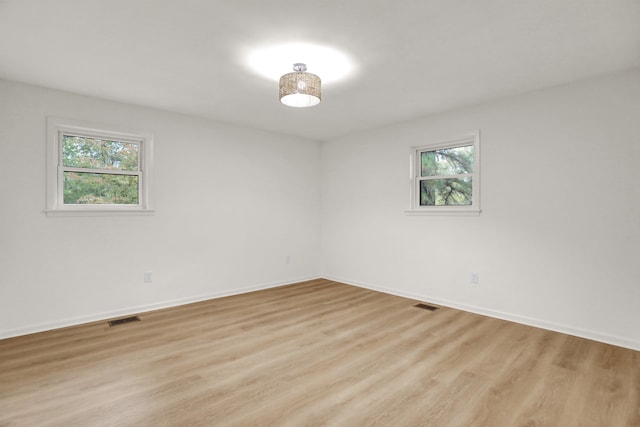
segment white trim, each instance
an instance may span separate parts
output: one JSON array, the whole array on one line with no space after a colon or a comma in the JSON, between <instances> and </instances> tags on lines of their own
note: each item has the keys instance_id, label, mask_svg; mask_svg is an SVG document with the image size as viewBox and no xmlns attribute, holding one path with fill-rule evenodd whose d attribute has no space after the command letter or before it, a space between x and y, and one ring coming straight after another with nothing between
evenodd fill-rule
<instances>
[{"instance_id":1,"label":"white trim","mask_svg":"<svg viewBox=\"0 0 640 427\"><path fill-rule=\"evenodd\" d=\"M640 341L632 339L584 329L514 314L457 302L445 299L368 284L362 282L326 275L322 276L311 276L285 281L255 285L230 291L225 291L137 306L116 310L43 323L15 329L0 330L0 339L5 339L35 333L110 319L117 317L143 313L213 299L283 286L311 280L324 279L358 287L403 297L419 301L428 302L469 312L540 328L631 349L640 352Z\"/></svg>"},{"instance_id":2,"label":"white trim","mask_svg":"<svg viewBox=\"0 0 640 427\"><path fill-rule=\"evenodd\" d=\"M408 210L404 211L404 215L415 216L420 216L424 215L435 216L479 216L482 210L475 210L459 211L443 209L444 210L438 211L412 210Z\"/></svg>"},{"instance_id":3,"label":"white trim","mask_svg":"<svg viewBox=\"0 0 640 427\"><path fill-rule=\"evenodd\" d=\"M75 216L79 213L83 216L120 214L131 215L149 215L154 213L151 203L150 197L153 178L153 137L151 133L124 128L120 126L110 126L71 119L49 116L46 122L46 151L47 155L46 168L46 207L44 211L47 215ZM62 145L59 138L62 133L74 135L114 139L119 141L138 144L139 148L139 154L138 158L139 166L138 171L121 171L116 174L134 175L138 177L138 205L68 205L63 203L63 172L74 168L63 168L61 164L62 154ZM93 172L93 169L83 169L82 172ZM99 170L100 173L112 173L108 171Z\"/></svg>"},{"instance_id":4,"label":"white trim","mask_svg":"<svg viewBox=\"0 0 640 427\"><path fill-rule=\"evenodd\" d=\"M567 325L519 315L462 303L436 297L408 292L392 288L381 287L347 279L329 276L324 275L326 279L354 286L394 295L453 308L469 312L539 328L609 344L634 350L640 352L640 341L629 338L609 334L596 331L579 328Z\"/></svg>"},{"instance_id":5,"label":"white trim","mask_svg":"<svg viewBox=\"0 0 640 427\"><path fill-rule=\"evenodd\" d=\"M410 147L409 166L409 209L404 213L411 215L446 215L450 214L466 216L477 216L481 212L480 203L480 130L477 129L449 139L417 146ZM472 179L472 206L420 206L419 203L420 198L418 182L426 178L420 176L420 169L419 165L420 159L419 153L425 151L431 151L445 148L448 148L465 145L474 145L474 168L472 174L465 174L455 175L455 177L466 177L470 176ZM453 176L440 176L436 177L430 177L425 179L436 179L449 178Z\"/></svg>"},{"instance_id":6,"label":"white trim","mask_svg":"<svg viewBox=\"0 0 640 427\"><path fill-rule=\"evenodd\" d=\"M129 315L137 314L199 302L214 299L284 286L306 281L319 279L319 276L310 276L291 280L259 284L238 289L175 299L144 305L130 307L122 309L97 313L69 318L51 322L47 322L14 329L0 330L0 339L5 339L25 335L79 325L89 323L106 320Z\"/></svg>"},{"instance_id":7,"label":"white trim","mask_svg":"<svg viewBox=\"0 0 640 427\"><path fill-rule=\"evenodd\" d=\"M44 210L43 212L50 217L85 217L92 216L90 217L103 216L151 216L155 214L155 210L147 209L143 210L137 209L125 209L121 208L115 209L109 209L105 208L97 209L98 208L90 209L68 209L60 208L55 210Z\"/></svg>"},{"instance_id":8,"label":"white trim","mask_svg":"<svg viewBox=\"0 0 640 427\"><path fill-rule=\"evenodd\" d=\"M136 171L119 170L115 171L116 170L102 169L83 168L73 167L64 167L62 171L69 172L89 173L98 174L125 175L130 176L140 176L140 170Z\"/></svg>"}]
</instances>

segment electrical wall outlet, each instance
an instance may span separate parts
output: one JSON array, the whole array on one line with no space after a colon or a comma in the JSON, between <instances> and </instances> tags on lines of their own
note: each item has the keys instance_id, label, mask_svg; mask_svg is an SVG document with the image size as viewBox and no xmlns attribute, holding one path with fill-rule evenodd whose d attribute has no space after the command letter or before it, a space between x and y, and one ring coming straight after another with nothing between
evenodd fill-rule
<instances>
[{"instance_id":1,"label":"electrical wall outlet","mask_svg":"<svg viewBox=\"0 0 640 427\"><path fill-rule=\"evenodd\" d=\"M151 283L152 281L152 271L145 271L144 274L144 282L147 283Z\"/></svg>"},{"instance_id":2,"label":"electrical wall outlet","mask_svg":"<svg viewBox=\"0 0 640 427\"><path fill-rule=\"evenodd\" d=\"M470 283L473 284L479 284L479 276L477 272L473 272L471 273L470 274Z\"/></svg>"}]
</instances>

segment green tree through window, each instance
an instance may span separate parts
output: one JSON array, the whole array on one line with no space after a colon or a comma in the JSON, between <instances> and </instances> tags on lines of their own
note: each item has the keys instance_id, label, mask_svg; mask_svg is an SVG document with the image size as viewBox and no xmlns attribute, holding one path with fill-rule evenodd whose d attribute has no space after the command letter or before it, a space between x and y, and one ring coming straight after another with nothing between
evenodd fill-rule
<instances>
[{"instance_id":1,"label":"green tree through window","mask_svg":"<svg viewBox=\"0 0 640 427\"><path fill-rule=\"evenodd\" d=\"M64 204L100 204L137 205L139 201L139 156L140 147L138 143L102 139L73 135L62 135L63 195Z\"/></svg>"},{"instance_id":2,"label":"green tree through window","mask_svg":"<svg viewBox=\"0 0 640 427\"><path fill-rule=\"evenodd\" d=\"M420 156L420 182L420 206L468 206L472 204L472 178L474 162L474 145L448 148L430 151L421 151Z\"/></svg>"},{"instance_id":3,"label":"green tree through window","mask_svg":"<svg viewBox=\"0 0 640 427\"><path fill-rule=\"evenodd\" d=\"M434 142L420 146L411 147L410 169L410 207L409 214L451 213L455 214L480 213L480 131L476 130L448 140Z\"/></svg>"}]
</instances>

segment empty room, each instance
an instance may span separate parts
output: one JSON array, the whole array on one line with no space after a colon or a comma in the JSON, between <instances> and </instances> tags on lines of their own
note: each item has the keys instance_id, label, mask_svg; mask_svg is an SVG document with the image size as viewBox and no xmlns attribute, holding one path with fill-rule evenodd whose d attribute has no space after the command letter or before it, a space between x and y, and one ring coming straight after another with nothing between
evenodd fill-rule
<instances>
[{"instance_id":1,"label":"empty room","mask_svg":"<svg viewBox=\"0 0 640 427\"><path fill-rule=\"evenodd\" d=\"M69 426L591 426L640 426L640 0L368 0L297 2L241 0L0 0L0 427Z\"/></svg>"}]
</instances>

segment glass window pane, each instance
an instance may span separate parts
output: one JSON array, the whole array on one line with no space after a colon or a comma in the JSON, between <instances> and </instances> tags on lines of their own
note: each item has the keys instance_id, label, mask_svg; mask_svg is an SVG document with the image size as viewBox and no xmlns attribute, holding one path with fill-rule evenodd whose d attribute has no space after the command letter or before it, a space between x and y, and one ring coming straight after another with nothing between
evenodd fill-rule
<instances>
[{"instance_id":1,"label":"glass window pane","mask_svg":"<svg viewBox=\"0 0 640 427\"><path fill-rule=\"evenodd\" d=\"M474 145L456 147L430 151L425 151L420 153L421 161L421 176L430 176L453 175L473 172L474 150Z\"/></svg>"},{"instance_id":2,"label":"glass window pane","mask_svg":"<svg viewBox=\"0 0 640 427\"><path fill-rule=\"evenodd\" d=\"M139 203L138 187L138 175L118 175L86 173L68 172L64 172L64 204L113 204L136 205Z\"/></svg>"},{"instance_id":3,"label":"glass window pane","mask_svg":"<svg viewBox=\"0 0 640 427\"><path fill-rule=\"evenodd\" d=\"M63 165L69 167L101 169L134 171L138 171L139 144L135 143L98 139L86 137L67 135L63 135Z\"/></svg>"},{"instance_id":4,"label":"glass window pane","mask_svg":"<svg viewBox=\"0 0 640 427\"><path fill-rule=\"evenodd\" d=\"M472 180L470 176L463 178L432 179L420 181L420 206L468 206L472 205Z\"/></svg>"}]
</instances>

